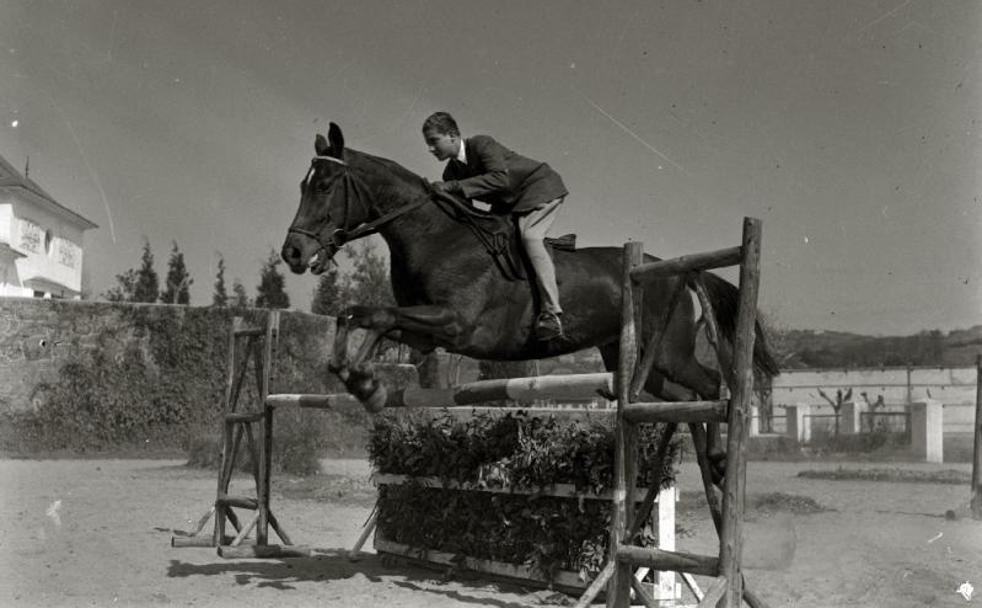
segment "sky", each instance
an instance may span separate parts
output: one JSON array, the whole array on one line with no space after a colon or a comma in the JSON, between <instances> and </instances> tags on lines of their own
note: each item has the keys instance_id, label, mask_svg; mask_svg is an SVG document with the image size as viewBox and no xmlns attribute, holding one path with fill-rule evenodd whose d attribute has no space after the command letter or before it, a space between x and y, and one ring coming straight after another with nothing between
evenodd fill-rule
<instances>
[{"instance_id":1,"label":"sky","mask_svg":"<svg viewBox=\"0 0 982 608\"><path fill-rule=\"evenodd\" d=\"M115 275L137 266L145 238L151 245L161 277L174 241L183 253L193 279L192 304L210 304L218 256L225 257L227 283L237 278L254 294L263 260L280 247L299 202L298 185L309 165L315 134L338 122L350 147L393 160L433 181L443 168L425 149L419 127L428 114L442 109L455 115L464 135L488 133L510 148L555 167L571 190L552 232L576 232L581 245L618 245L641 240L647 253L669 257L739 245L743 216L763 220L761 309L779 327L895 335L982 324L982 3L972 1L880 0L719 2L690 0L621 2L327 1L0 1L0 153L18 168L30 157L30 176L60 202L100 225L85 236L85 271L91 294L100 295L115 284ZM293 307L308 311L316 277L290 274L283 266Z\"/></svg>"}]
</instances>

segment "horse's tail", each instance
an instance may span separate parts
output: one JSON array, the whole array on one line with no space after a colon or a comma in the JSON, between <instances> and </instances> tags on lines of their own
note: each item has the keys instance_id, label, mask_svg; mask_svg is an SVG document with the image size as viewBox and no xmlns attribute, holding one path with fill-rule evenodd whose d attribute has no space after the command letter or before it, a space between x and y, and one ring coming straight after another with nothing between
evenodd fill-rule
<instances>
[{"instance_id":1,"label":"horse's tail","mask_svg":"<svg viewBox=\"0 0 982 608\"><path fill-rule=\"evenodd\" d=\"M716 320L723 337L732 344L735 337L737 316L739 301L739 291L734 285L715 275L707 272L702 275L703 281L714 309ZM769 379L779 375L780 371L777 363L769 351L763 325L759 319L755 327L756 336L753 357L754 372L761 379Z\"/></svg>"}]
</instances>

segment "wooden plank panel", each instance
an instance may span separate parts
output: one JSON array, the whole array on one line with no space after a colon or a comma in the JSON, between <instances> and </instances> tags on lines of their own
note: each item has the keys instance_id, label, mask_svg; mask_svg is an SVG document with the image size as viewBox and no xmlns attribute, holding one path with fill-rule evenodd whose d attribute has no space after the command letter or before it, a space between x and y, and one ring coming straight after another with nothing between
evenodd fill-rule
<instances>
[{"instance_id":1,"label":"wooden plank panel","mask_svg":"<svg viewBox=\"0 0 982 608\"><path fill-rule=\"evenodd\" d=\"M385 539L378 531L373 542L376 551L406 558L415 561L444 566L454 566L512 580L521 583L531 583L537 586L550 586L580 592L587 588L587 583L580 579L578 573L567 571L558 571L551 583L529 566L517 565L490 560L467 557L461 559L459 555L450 553L411 547Z\"/></svg>"},{"instance_id":2,"label":"wooden plank panel","mask_svg":"<svg viewBox=\"0 0 982 608\"><path fill-rule=\"evenodd\" d=\"M717 576L720 561L715 557L675 551L666 551L650 547L642 547L630 545L621 545L616 549L617 561L647 567L657 570L670 570L708 576Z\"/></svg>"},{"instance_id":3,"label":"wooden plank panel","mask_svg":"<svg viewBox=\"0 0 982 608\"><path fill-rule=\"evenodd\" d=\"M590 492L578 492L575 486L571 484L555 484L551 486L542 488L502 487L493 487L483 486L477 483L464 483L453 480L444 480L437 477L413 477L408 475L376 473L371 478L377 485L403 485L411 482L431 488L467 491L474 491L531 496L545 496L565 498L581 498L591 500L612 500L613 491L607 491L597 494ZM637 496L646 491L646 488L637 487L636 492Z\"/></svg>"},{"instance_id":4,"label":"wooden plank panel","mask_svg":"<svg viewBox=\"0 0 982 608\"><path fill-rule=\"evenodd\" d=\"M669 422L685 423L700 422L722 422L726 420L728 401L693 401L691 402L645 402L631 403L624 406L623 413L626 420L633 423Z\"/></svg>"}]
</instances>

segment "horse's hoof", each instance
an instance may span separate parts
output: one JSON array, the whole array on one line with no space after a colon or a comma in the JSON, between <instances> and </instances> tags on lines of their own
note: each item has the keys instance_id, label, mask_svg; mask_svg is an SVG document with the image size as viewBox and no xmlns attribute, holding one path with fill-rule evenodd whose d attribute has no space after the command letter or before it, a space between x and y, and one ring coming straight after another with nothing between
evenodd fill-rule
<instances>
[{"instance_id":1,"label":"horse's hoof","mask_svg":"<svg viewBox=\"0 0 982 608\"><path fill-rule=\"evenodd\" d=\"M329 365L328 368L329 372L337 377L342 383L347 384L350 380L350 370L346 367L340 367L336 368Z\"/></svg>"},{"instance_id":2,"label":"horse's hoof","mask_svg":"<svg viewBox=\"0 0 982 608\"><path fill-rule=\"evenodd\" d=\"M358 376L367 377L374 377L375 373L375 365L370 362L363 362L354 366L352 369L353 374Z\"/></svg>"},{"instance_id":3,"label":"horse's hoof","mask_svg":"<svg viewBox=\"0 0 982 608\"><path fill-rule=\"evenodd\" d=\"M378 413L385 409L387 400L387 390L384 385L378 384L375 390L369 395L367 399L362 400L363 405L368 412L374 414Z\"/></svg>"},{"instance_id":4,"label":"horse's hoof","mask_svg":"<svg viewBox=\"0 0 982 608\"><path fill-rule=\"evenodd\" d=\"M711 463L710 468L711 476L713 481L716 485L721 487L725 478L726 470L726 466L725 461L718 463Z\"/></svg>"}]
</instances>

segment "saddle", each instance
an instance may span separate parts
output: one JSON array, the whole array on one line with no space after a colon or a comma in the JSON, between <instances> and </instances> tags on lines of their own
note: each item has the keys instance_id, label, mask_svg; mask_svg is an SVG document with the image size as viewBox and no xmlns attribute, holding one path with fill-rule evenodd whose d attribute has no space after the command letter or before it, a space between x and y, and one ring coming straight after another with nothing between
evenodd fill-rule
<instances>
[{"instance_id":1,"label":"saddle","mask_svg":"<svg viewBox=\"0 0 982 608\"><path fill-rule=\"evenodd\" d=\"M455 220L467 226L482 244L505 279L509 281L526 281L529 275L530 263L521 243L519 230L514 216L494 214L475 208L468 201L446 193L435 193L433 200ZM575 251L576 234L567 234L556 238L546 237L545 242L547 251L552 258L554 250Z\"/></svg>"}]
</instances>

